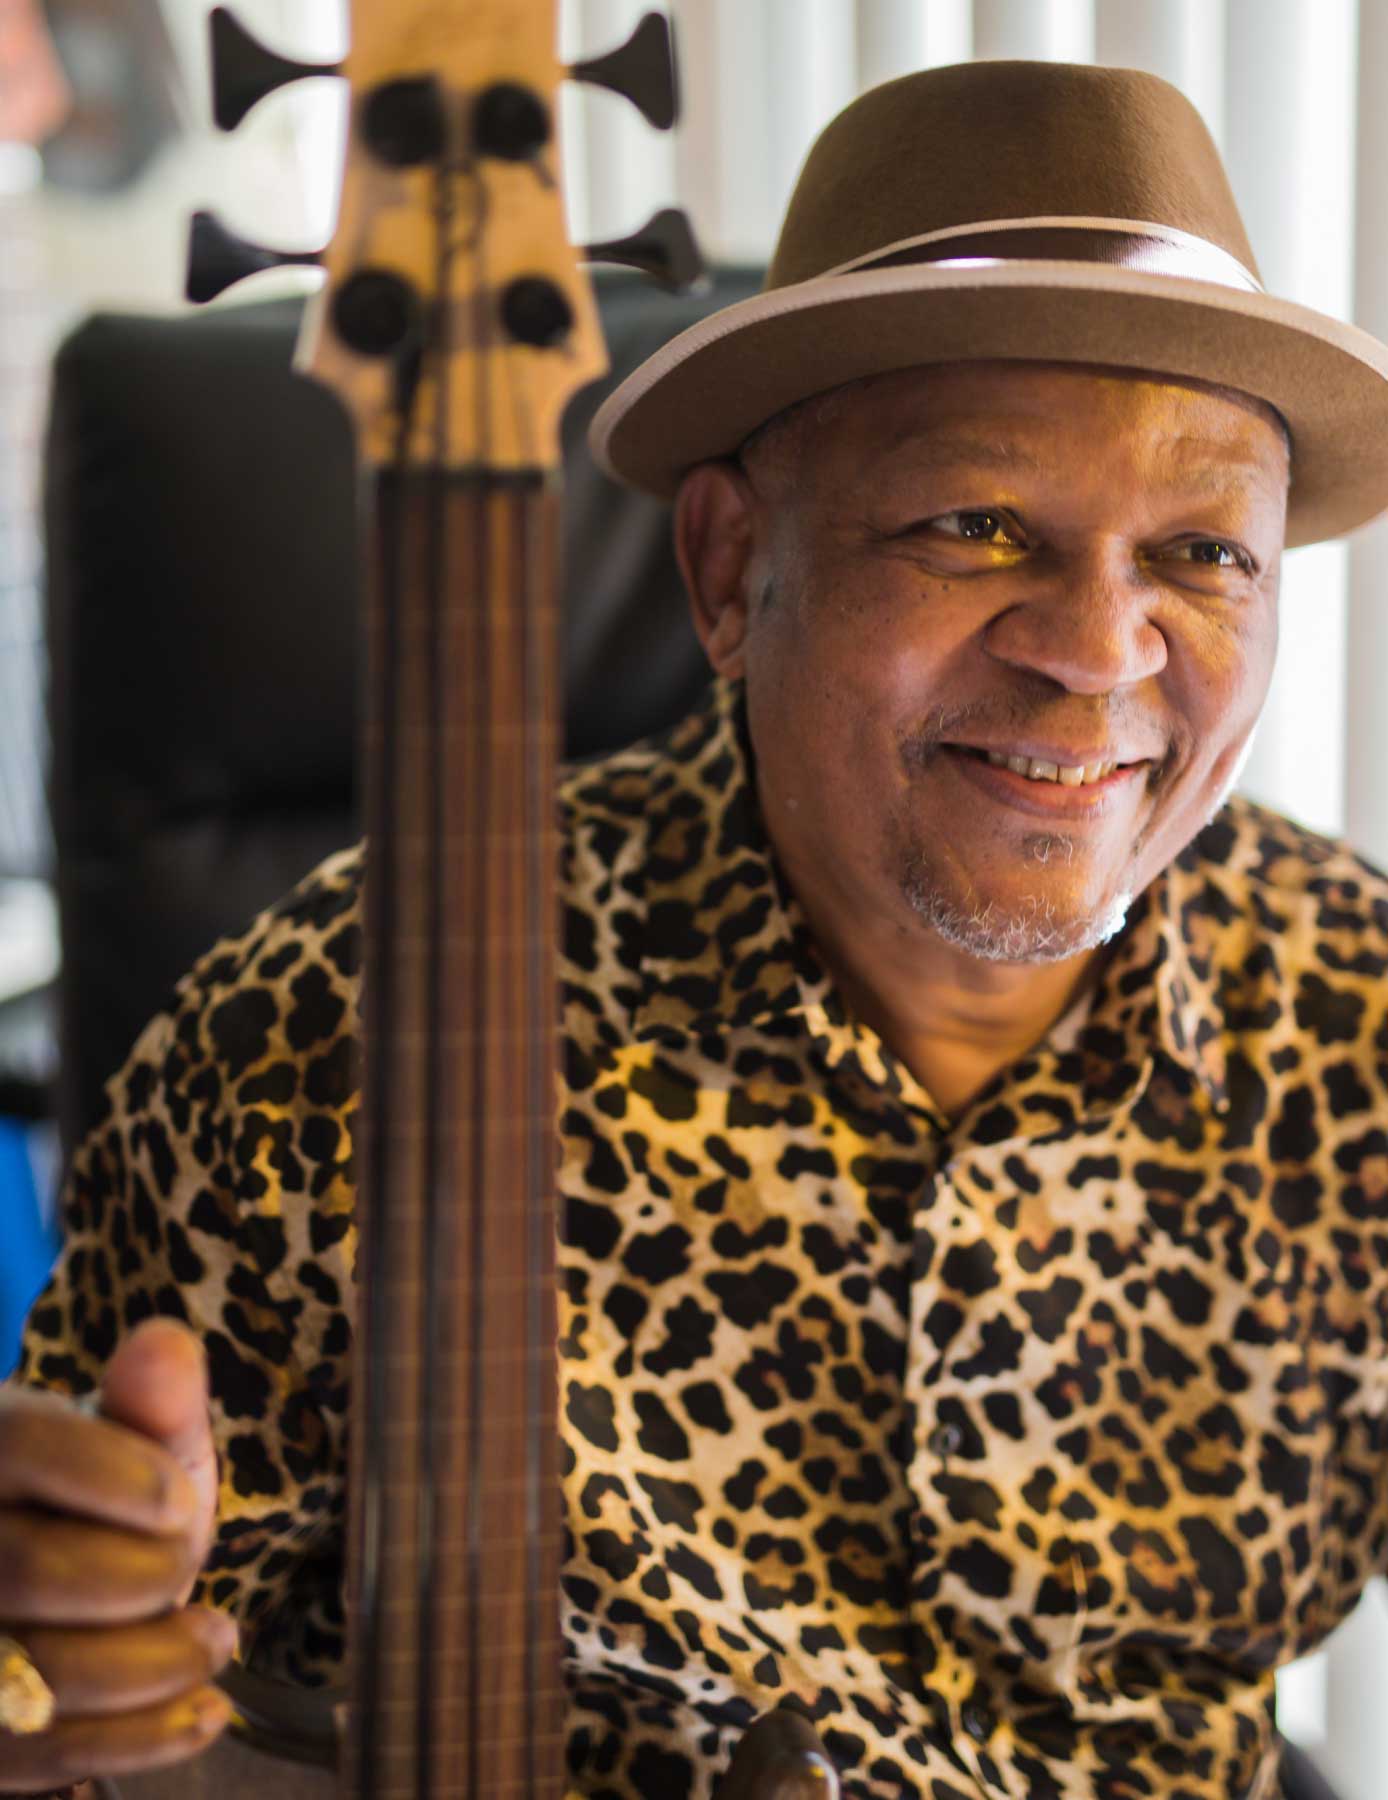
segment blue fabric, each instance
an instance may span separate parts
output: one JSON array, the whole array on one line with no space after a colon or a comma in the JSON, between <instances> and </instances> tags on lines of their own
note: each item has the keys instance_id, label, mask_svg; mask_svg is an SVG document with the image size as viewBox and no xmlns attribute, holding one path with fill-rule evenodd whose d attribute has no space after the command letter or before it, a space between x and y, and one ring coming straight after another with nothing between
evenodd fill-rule
<instances>
[{"instance_id":1,"label":"blue fabric","mask_svg":"<svg viewBox=\"0 0 1388 1800\"><path fill-rule=\"evenodd\" d=\"M0 1379L13 1371L24 1317L46 1279L58 1249L57 1232L44 1216L47 1210L41 1203L36 1174L36 1149L30 1129L17 1120L0 1118Z\"/></svg>"}]
</instances>

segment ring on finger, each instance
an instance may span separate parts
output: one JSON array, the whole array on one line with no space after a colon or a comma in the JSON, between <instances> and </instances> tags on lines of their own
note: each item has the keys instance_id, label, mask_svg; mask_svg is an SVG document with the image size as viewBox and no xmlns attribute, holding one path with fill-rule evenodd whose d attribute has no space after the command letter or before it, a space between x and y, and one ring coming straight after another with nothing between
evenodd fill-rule
<instances>
[{"instance_id":1,"label":"ring on finger","mask_svg":"<svg viewBox=\"0 0 1388 1800\"><path fill-rule=\"evenodd\" d=\"M32 1735L46 1730L52 1722L55 1711L55 1695L22 1646L11 1638L0 1635L0 1730L18 1736Z\"/></svg>"}]
</instances>

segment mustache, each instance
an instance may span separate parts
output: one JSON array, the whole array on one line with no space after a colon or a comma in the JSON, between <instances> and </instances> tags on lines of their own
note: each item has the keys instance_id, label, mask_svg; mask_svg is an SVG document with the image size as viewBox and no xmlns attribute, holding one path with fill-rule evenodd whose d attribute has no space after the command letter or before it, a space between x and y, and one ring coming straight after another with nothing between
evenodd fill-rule
<instances>
[{"instance_id":1,"label":"mustache","mask_svg":"<svg viewBox=\"0 0 1388 1800\"><path fill-rule=\"evenodd\" d=\"M1077 701L1075 696L1030 696L1020 693L939 707L900 740L900 754L907 768L923 768L942 746L976 736L1005 738L1010 735L1044 734L1049 729L1063 736L1085 736L1115 743L1152 740L1151 725L1142 723L1135 703L1121 696L1093 702Z\"/></svg>"}]
</instances>

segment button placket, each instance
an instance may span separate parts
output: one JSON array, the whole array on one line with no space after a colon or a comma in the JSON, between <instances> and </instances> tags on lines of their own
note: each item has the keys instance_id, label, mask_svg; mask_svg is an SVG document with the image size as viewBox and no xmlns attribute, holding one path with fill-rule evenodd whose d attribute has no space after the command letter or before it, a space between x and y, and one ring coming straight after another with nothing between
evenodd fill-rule
<instances>
[{"instance_id":1,"label":"button placket","mask_svg":"<svg viewBox=\"0 0 1388 1800\"><path fill-rule=\"evenodd\" d=\"M965 1455L970 1441L966 1423L948 1414L964 1404L964 1390L944 1376L925 1377L940 1364L940 1355L926 1332L926 1319L943 1289L937 1273L947 1253L957 1245L968 1246L987 1225L971 1199L957 1190L958 1163L949 1160L941 1166L930 1191L929 1206L917 1210L918 1225L930 1232L933 1253L924 1268L918 1257L912 1277L906 1386L916 1425L910 1474L913 1508L909 1541L911 1565L911 1612L919 1625L933 1612L948 1545L956 1533L931 1485L934 1476L973 1466ZM979 1691L976 1672L951 1656L936 1667L927 1681L941 1709L940 1725L949 1735L952 1757L984 1796L1026 1800L1021 1790L1013 1797L1005 1767L989 1748L997 1739L999 1716Z\"/></svg>"},{"instance_id":2,"label":"button placket","mask_svg":"<svg viewBox=\"0 0 1388 1800\"><path fill-rule=\"evenodd\" d=\"M987 1741L992 1731L992 1720L988 1709L979 1701L971 1700L964 1703L961 1709L960 1720L965 1732L977 1743L981 1744Z\"/></svg>"},{"instance_id":3,"label":"button placket","mask_svg":"<svg viewBox=\"0 0 1388 1800\"><path fill-rule=\"evenodd\" d=\"M915 1510L911 1538L913 1622L928 1636L943 1600L967 1618L968 1590L947 1573L949 1558L974 1532L953 1519L936 1483L958 1477L962 1487L991 1480L1003 1492L1016 1486L1015 1467L1002 1472L995 1460L1005 1449L983 1399L1008 1385L1008 1378L972 1379L957 1374L976 1358L975 1334L1010 1298L1019 1276L1009 1266L1021 1239L1075 1226L1073 1211L1084 1204L1063 1181L1076 1141L1089 1135L1083 1124L1056 1135L960 1146L942 1164L928 1212L934 1254L913 1271L907 1387L917 1427L910 1483ZM988 1692L986 1667L957 1647L947 1676L942 1663L932 1680L948 1710L953 1751L986 1796L1025 1800L1028 1784L1015 1768L1011 1727L1003 1694ZM1080 1672L1080 1639L1088 1613L1085 1570L1067 1543L1067 1565L1075 1593L1075 1610L1056 1649L1069 1686ZM959 1289L941 1279L950 1251L968 1253L982 1241L995 1253L1003 1284ZM930 1337L931 1314L946 1299L956 1312L948 1341ZM996 1548L1030 1566L1037 1547L1011 1538ZM1111 1124L1121 1130L1128 1106L1145 1085L1143 1070ZM1056 1200L1054 1214L1028 1215L1031 1194ZM1039 1185L1023 1184L1009 1165L1019 1155ZM1027 1334L1028 1350L1050 1358L1054 1349ZM968 1255L954 1259L963 1274L973 1265ZM1026 1455L1025 1444L1013 1444L1015 1453Z\"/></svg>"},{"instance_id":4,"label":"button placket","mask_svg":"<svg viewBox=\"0 0 1388 1800\"><path fill-rule=\"evenodd\" d=\"M1015 1786L1009 1781L1007 1765L992 1750L1001 1724L997 1713L974 1689L958 1708L954 1746L956 1755L969 1769L981 1793L987 1796L1005 1795L1011 1800L1027 1800L1026 1786Z\"/></svg>"}]
</instances>

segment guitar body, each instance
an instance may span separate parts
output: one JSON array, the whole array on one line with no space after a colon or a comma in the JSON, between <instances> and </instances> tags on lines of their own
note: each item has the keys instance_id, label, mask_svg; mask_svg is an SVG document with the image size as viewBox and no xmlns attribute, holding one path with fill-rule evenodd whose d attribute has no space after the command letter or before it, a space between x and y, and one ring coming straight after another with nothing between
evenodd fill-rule
<instances>
[{"instance_id":1,"label":"guitar body","mask_svg":"<svg viewBox=\"0 0 1388 1800\"><path fill-rule=\"evenodd\" d=\"M236 1708L238 1722L216 1745L196 1759L165 1769L122 1777L90 1800L340 1800L341 1780L337 1767L338 1695L294 1689L254 1676L238 1665L232 1665L218 1681ZM80 1790L76 1800L89 1800Z\"/></svg>"},{"instance_id":2,"label":"guitar body","mask_svg":"<svg viewBox=\"0 0 1388 1800\"><path fill-rule=\"evenodd\" d=\"M104 1782L90 1796L79 1790L77 1800L340 1800L342 1782L334 1769L291 1763L229 1735L201 1757L169 1769L123 1778L118 1787ZM718 1800L837 1800L837 1783L833 1767L809 1724L792 1710L780 1709L761 1718L746 1735L718 1792ZM450 1794L445 1800L465 1800Z\"/></svg>"},{"instance_id":3,"label":"guitar body","mask_svg":"<svg viewBox=\"0 0 1388 1800\"><path fill-rule=\"evenodd\" d=\"M121 1778L110 1790L114 1800L338 1800L341 1785L335 1770L289 1763L255 1749L230 1734L202 1756L170 1768Z\"/></svg>"}]
</instances>

